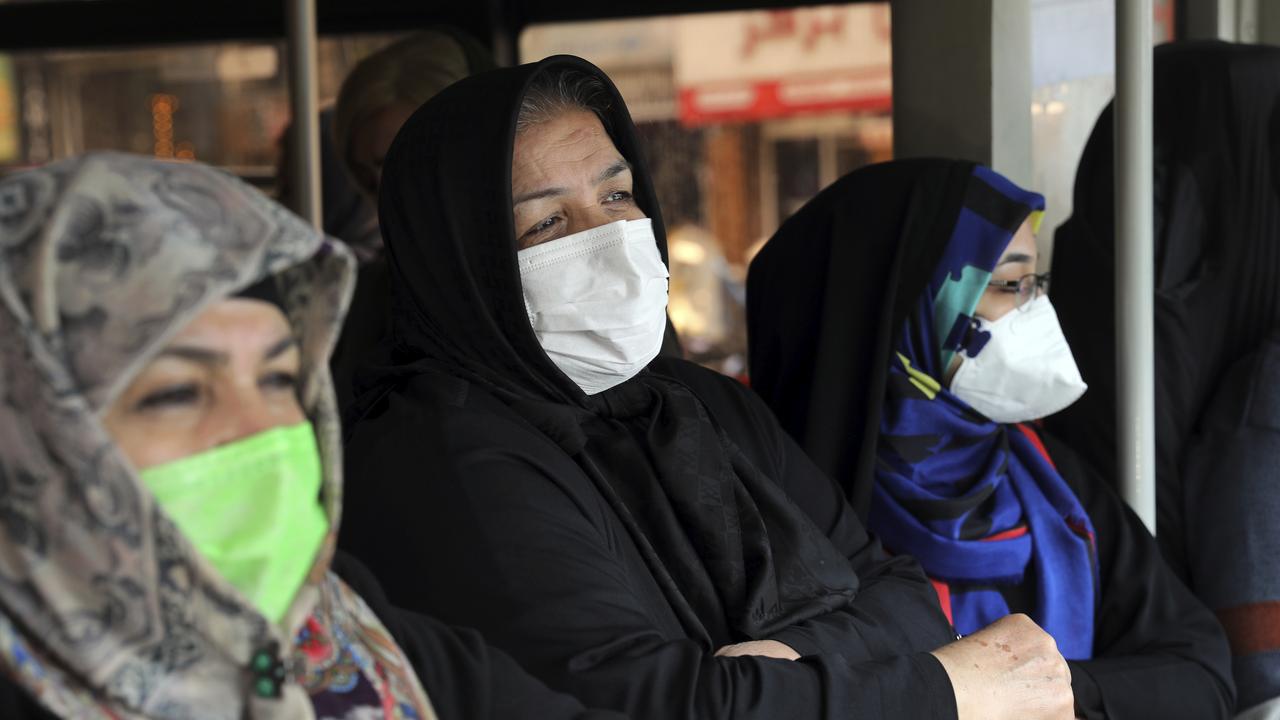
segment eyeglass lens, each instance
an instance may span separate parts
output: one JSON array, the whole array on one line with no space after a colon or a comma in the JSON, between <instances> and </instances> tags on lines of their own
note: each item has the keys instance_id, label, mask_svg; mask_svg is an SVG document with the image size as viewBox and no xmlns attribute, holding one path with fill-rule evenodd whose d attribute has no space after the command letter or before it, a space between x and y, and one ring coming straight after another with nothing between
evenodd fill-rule
<instances>
[{"instance_id":1,"label":"eyeglass lens","mask_svg":"<svg viewBox=\"0 0 1280 720\"><path fill-rule=\"evenodd\" d=\"M1030 304L1031 300L1048 291L1048 283L1049 279L1047 275L1038 275L1033 273L1025 275L1019 279L1016 298L1016 307L1020 310L1026 309Z\"/></svg>"}]
</instances>

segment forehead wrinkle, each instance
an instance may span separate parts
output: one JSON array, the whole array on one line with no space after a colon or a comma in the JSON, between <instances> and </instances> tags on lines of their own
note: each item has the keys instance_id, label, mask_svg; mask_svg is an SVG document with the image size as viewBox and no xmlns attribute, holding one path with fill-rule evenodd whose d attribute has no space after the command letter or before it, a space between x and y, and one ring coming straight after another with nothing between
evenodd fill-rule
<instances>
[{"instance_id":1,"label":"forehead wrinkle","mask_svg":"<svg viewBox=\"0 0 1280 720\"><path fill-rule=\"evenodd\" d=\"M583 125L573 125L555 135L549 135L550 130L549 126L565 122L573 116L564 116L540 125L536 125L517 136L517 140L514 154L517 156L530 154L531 147L535 155L544 154L548 151L572 145L596 138L603 134L603 128L593 114L587 120L596 120ZM536 141L530 139L530 135L536 137Z\"/></svg>"},{"instance_id":2,"label":"forehead wrinkle","mask_svg":"<svg viewBox=\"0 0 1280 720\"><path fill-rule=\"evenodd\" d=\"M513 197L519 197L553 187L565 189L569 187L594 186L601 182L602 173L626 162L611 143L585 147L578 141L570 144L545 145L536 152L533 157L517 159L515 166L522 172L513 173ZM606 153L614 155L607 162L595 160Z\"/></svg>"},{"instance_id":3,"label":"forehead wrinkle","mask_svg":"<svg viewBox=\"0 0 1280 720\"><path fill-rule=\"evenodd\" d=\"M605 148L601 146L585 145L579 141L574 142L546 145L532 160L541 161L540 166L561 166L587 163L595 156L601 153Z\"/></svg>"}]
</instances>

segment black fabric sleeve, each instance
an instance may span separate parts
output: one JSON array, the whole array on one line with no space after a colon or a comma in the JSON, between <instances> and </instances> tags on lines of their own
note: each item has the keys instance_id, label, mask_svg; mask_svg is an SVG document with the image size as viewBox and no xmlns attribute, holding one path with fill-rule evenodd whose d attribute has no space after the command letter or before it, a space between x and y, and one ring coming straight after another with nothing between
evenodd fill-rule
<instances>
[{"instance_id":1,"label":"black fabric sleeve","mask_svg":"<svg viewBox=\"0 0 1280 720\"><path fill-rule=\"evenodd\" d=\"M0 672L0 718L7 720L57 720L56 716L44 708L20 686L4 674Z\"/></svg>"},{"instance_id":2,"label":"black fabric sleeve","mask_svg":"<svg viewBox=\"0 0 1280 720\"><path fill-rule=\"evenodd\" d=\"M572 696L554 692L530 675L505 653L489 647L479 633L473 630L449 627L423 615L393 607L371 573L352 556L338 552L331 567L370 607L389 630L413 666L439 718L445 720L624 720L624 715L608 711L588 711Z\"/></svg>"},{"instance_id":3,"label":"black fabric sleeve","mask_svg":"<svg viewBox=\"0 0 1280 720\"><path fill-rule=\"evenodd\" d=\"M853 607L795 625L774 637L802 654L840 654L853 662L890 658L907 652L932 651L956 639L953 629L941 611L935 591L917 562L908 556L890 557L875 538L869 535L837 484L827 477L782 429L763 400L736 381L688 363L661 362L659 370L684 382L702 398L716 419L760 466L766 467L796 505L820 527L857 570L861 586Z\"/></svg>"},{"instance_id":4,"label":"black fabric sleeve","mask_svg":"<svg viewBox=\"0 0 1280 720\"><path fill-rule=\"evenodd\" d=\"M380 433L358 460L369 482L394 485L398 493L365 488L367 496L384 498L377 520L385 547L401 548L394 558L362 555L383 581L393 602L455 623L479 628L490 643L503 649L550 686L575 695L588 706L617 709L638 718L789 719L955 718L954 695L944 670L934 657L907 647L893 657L863 662L835 654L815 654L796 662L757 657L714 657L715 650L683 633L648 571L628 565L619 548L629 542L602 497L575 484L587 482L569 458L515 420L489 415L451 417L448 427L433 430L455 437L487 439L455 454L454 479L424 482L430 467L417 474L395 474L380 461L389 451L422 432L400 416L397 433ZM924 620L905 603L902 626ZM850 657L868 657L869 651L852 649ZM862 625L873 636L874 619Z\"/></svg>"},{"instance_id":5,"label":"black fabric sleeve","mask_svg":"<svg viewBox=\"0 0 1280 720\"><path fill-rule=\"evenodd\" d=\"M1070 449L1048 436L1044 443L1059 470L1076 493L1094 525L1098 550L1099 594L1095 616L1094 659L1070 663L1079 714L1089 719L1129 720L1142 718L1189 719L1227 718L1232 714L1235 698L1228 645L1217 619L1176 577L1166 565L1153 537L1126 504Z\"/></svg>"},{"instance_id":6,"label":"black fabric sleeve","mask_svg":"<svg viewBox=\"0 0 1280 720\"><path fill-rule=\"evenodd\" d=\"M799 642L812 652L841 652L858 660L888 657L907 651L932 651L954 640L954 630L941 611L936 594L916 560L906 556L890 557L877 540L869 535L838 487L826 478L790 438L780 431L776 435L786 471L783 476L787 493L825 531L858 572L861 585L856 600L851 608L822 616L794 626L777 638L802 652Z\"/></svg>"},{"instance_id":7,"label":"black fabric sleeve","mask_svg":"<svg viewBox=\"0 0 1280 720\"><path fill-rule=\"evenodd\" d=\"M927 654L912 656L910 647L877 663L859 663L873 654L848 642L852 662L839 654L813 654L802 663L755 657L719 658L696 641L662 632L651 619L652 609L637 601L633 578L622 572L610 548L613 541L593 526L548 477L538 477L511 457L474 458L465 476L490 478L488 482L468 482L473 502L486 510L475 519L490 547L502 556L484 559L491 572L508 582L495 613L513 652L544 670L560 684L590 704L621 709L641 718L813 718L949 717L931 706L940 693L951 703L949 682L937 661ZM488 594L475 587L472 601L484 604Z\"/></svg>"}]
</instances>

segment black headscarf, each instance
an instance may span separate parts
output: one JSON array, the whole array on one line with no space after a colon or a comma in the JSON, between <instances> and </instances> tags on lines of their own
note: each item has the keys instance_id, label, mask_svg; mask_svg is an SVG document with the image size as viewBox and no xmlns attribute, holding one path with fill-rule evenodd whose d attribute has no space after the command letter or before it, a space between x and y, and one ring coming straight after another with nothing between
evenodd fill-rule
<instances>
[{"instance_id":1,"label":"black headscarf","mask_svg":"<svg viewBox=\"0 0 1280 720\"><path fill-rule=\"evenodd\" d=\"M1210 42L1166 45L1155 49L1155 104L1156 464L1160 493L1157 527L1178 528L1180 512L1171 499L1181 497L1179 472L1185 448L1203 410L1229 366L1256 348L1274 327L1280 307L1280 75L1280 49ZM1051 296L1089 390L1080 402L1049 420L1048 428L1092 462L1107 477L1114 477L1116 446L1113 133L1113 111L1109 106L1102 114L1085 149L1077 172L1072 216L1056 231Z\"/></svg>"},{"instance_id":2,"label":"black headscarf","mask_svg":"<svg viewBox=\"0 0 1280 720\"><path fill-rule=\"evenodd\" d=\"M610 106L602 119L620 153L633 164L634 198L651 220L664 262L667 239L632 121L619 94L601 70L575 57L557 56L533 64L487 72L456 83L418 110L400 131L386 158L380 197L380 216L391 270L397 362L379 383L385 389L407 376L428 377L446 394L482 391L492 394L553 440L581 466L626 525L690 635L727 640L765 637L788 625L846 604L857 591L857 578L847 560L769 478L754 468L686 385L650 370L601 394L588 396L547 357L534 333L523 302L511 201L511 171L517 113L526 89L539 73L566 68L598 77L609 91Z\"/></svg>"},{"instance_id":3,"label":"black headscarf","mask_svg":"<svg viewBox=\"0 0 1280 720\"><path fill-rule=\"evenodd\" d=\"M974 167L971 163L936 160L907 160L867 167L840 179L786 221L751 263L748 284L749 365L753 388L766 400L785 429L798 440L819 467L840 483L854 508L864 520L869 509L879 428L891 358L907 315L926 288L962 208Z\"/></svg>"}]
</instances>

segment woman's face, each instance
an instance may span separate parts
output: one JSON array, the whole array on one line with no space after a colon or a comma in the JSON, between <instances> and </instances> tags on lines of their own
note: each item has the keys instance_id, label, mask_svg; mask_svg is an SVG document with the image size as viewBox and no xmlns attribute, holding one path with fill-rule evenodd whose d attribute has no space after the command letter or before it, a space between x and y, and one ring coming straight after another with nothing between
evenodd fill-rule
<instances>
[{"instance_id":1,"label":"woman's face","mask_svg":"<svg viewBox=\"0 0 1280 720\"><path fill-rule=\"evenodd\" d=\"M633 178L630 166L615 146L596 115L587 110L570 110L545 122L533 125L517 135L513 152L512 181L513 214L518 248L523 249L616 221L645 218L633 199Z\"/></svg>"},{"instance_id":2,"label":"woman's face","mask_svg":"<svg viewBox=\"0 0 1280 720\"><path fill-rule=\"evenodd\" d=\"M1018 281L1021 277L1036 272L1038 254L1035 235L1032 230L1030 220L1026 220L1019 228L993 272L990 282ZM1017 294L1014 289L988 286L975 309L976 316L989 322L994 322L1015 309L1017 304Z\"/></svg>"},{"instance_id":3,"label":"woman's face","mask_svg":"<svg viewBox=\"0 0 1280 720\"><path fill-rule=\"evenodd\" d=\"M189 323L151 360L106 410L104 425L137 471L173 461L276 427L297 424L305 419L296 391L301 352L284 315L275 305L256 300L233 298L214 303Z\"/></svg>"}]
</instances>

